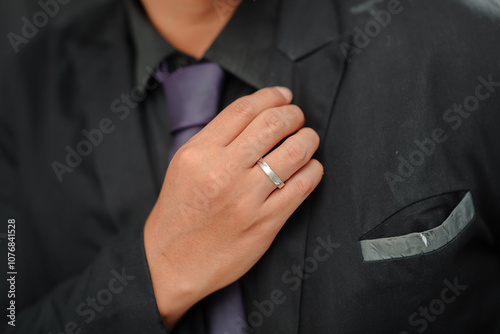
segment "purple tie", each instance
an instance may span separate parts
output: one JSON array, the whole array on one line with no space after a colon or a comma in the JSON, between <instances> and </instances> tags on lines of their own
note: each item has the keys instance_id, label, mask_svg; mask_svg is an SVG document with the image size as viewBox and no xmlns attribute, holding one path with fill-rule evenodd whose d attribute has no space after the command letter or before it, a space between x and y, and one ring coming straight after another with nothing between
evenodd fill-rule
<instances>
[{"instance_id":1,"label":"purple tie","mask_svg":"<svg viewBox=\"0 0 500 334\"><path fill-rule=\"evenodd\" d=\"M164 62L157 73L157 77L162 81L167 103L173 139L169 160L171 160L177 150L216 116L218 111L219 98L224 72L220 66L214 63L208 62L192 65L178 70L172 73L168 71L167 62ZM239 281L237 281L207 297L207 329L209 334L234 334L247 333L245 320L245 315Z\"/></svg>"},{"instance_id":2,"label":"purple tie","mask_svg":"<svg viewBox=\"0 0 500 334\"><path fill-rule=\"evenodd\" d=\"M218 111L218 102L222 83L224 75L222 68L214 63L203 63L189 66L178 70L172 73L168 72L167 62L164 62L157 73L157 77L162 81L168 108L171 128L170 130L173 136L173 144L170 151L169 161L171 160L176 151L215 117Z\"/></svg>"}]
</instances>

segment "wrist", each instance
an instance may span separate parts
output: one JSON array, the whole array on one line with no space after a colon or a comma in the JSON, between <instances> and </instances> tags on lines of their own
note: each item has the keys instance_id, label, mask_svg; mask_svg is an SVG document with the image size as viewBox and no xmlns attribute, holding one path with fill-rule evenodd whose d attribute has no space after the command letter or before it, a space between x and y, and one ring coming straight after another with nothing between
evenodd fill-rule
<instances>
[{"instance_id":1,"label":"wrist","mask_svg":"<svg viewBox=\"0 0 500 334\"><path fill-rule=\"evenodd\" d=\"M169 242L161 238L155 227L159 222L156 214L152 212L144 228L144 245L152 283L154 294L159 312L167 329L171 330L183 315L197 302L203 298L203 294L199 291L200 286L187 277L181 278L180 271L176 267L185 261L174 260L175 257L172 250L169 251L166 246ZM197 275L190 275L191 278Z\"/></svg>"}]
</instances>

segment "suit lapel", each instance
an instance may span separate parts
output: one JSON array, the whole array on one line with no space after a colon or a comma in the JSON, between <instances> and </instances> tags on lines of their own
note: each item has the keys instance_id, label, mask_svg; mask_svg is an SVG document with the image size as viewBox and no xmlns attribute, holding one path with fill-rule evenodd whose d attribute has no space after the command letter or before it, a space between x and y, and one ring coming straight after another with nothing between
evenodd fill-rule
<instances>
[{"instance_id":1,"label":"suit lapel","mask_svg":"<svg viewBox=\"0 0 500 334\"><path fill-rule=\"evenodd\" d=\"M337 14L331 1L322 1L312 4L304 0L283 4L277 39L277 46L268 70L267 80L262 83L262 87L277 85L290 87L294 94L293 103L302 108L306 118L306 126L312 127L323 141L327 132L327 127L343 74L346 62L339 46L341 39L339 34ZM243 279L248 321L254 333L299 333L299 324L302 280L301 269L296 273L298 267L303 268L311 203L309 198L291 217L280 232L270 248L262 258ZM272 312L263 312L262 302L272 300L273 295L283 294L279 304L273 302ZM316 155L321 160L322 145ZM262 316L262 322L258 314Z\"/></svg>"},{"instance_id":2,"label":"suit lapel","mask_svg":"<svg viewBox=\"0 0 500 334\"><path fill-rule=\"evenodd\" d=\"M94 165L100 179L107 207L117 225L117 229L122 229L125 225L143 223L156 199L155 190L146 149L141 120L140 106L132 107L123 102L123 96L131 94L132 84L131 70L132 63L126 37L118 34L123 29L117 29L116 25L125 24L123 20L124 14L111 16L108 23L108 28L100 36L96 46L79 45L74 47L75 53L77 77L79 81L81 103L86 129L97 129L105 119L112 123L112 132L104 135L101 143L94 146L92 154L88 157Z\"/></svg>"}]
</instances>

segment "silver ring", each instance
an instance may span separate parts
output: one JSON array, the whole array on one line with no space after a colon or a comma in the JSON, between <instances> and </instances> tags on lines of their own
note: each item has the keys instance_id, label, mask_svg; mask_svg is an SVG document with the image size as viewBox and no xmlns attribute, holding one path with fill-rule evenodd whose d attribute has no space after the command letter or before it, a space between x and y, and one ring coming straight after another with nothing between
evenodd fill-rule
<instances>
[{"instance_id":1,"label":"silver ring","mask_svg":"<svg viewBox=\"0 0 500 334\"><path fill-rule=\"evenodd\" d=\"M264 172L279 189L284 188L285 184L276 174L264 160L265 159L261 158L256 162L259 166Z\"/></svg>"}]
</instances>

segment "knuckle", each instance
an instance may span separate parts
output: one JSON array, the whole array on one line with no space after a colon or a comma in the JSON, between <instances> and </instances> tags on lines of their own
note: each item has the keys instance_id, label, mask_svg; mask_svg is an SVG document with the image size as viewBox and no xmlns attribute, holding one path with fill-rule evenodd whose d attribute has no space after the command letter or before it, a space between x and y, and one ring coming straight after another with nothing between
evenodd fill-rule
<instances>
[{"instance_id":1,"label":"knuckle","mask_svg":"<svg viewBox=\"0 0 500 334\"><path fill-rule=\"evenodd\" d=\"M298 122L297 123L303 124L305 120L305 118L304 114L300 108L298 106L294 105L290 105L288 106L287 107L287 112L290 117L291 117Z\"/></svg>"},{"instance_id":2,"label":"knuckle","mask_svg":"<svg viewBox=\"0 0 500 334\"><path fill-rule=\"evenodd\" d=\"M197 165L200 159L200 153L198 149L194 146L190 145L184 145L176 152L175 157L176 160L179 165L185 167L189 167Z\"/></svg>"},{"instance_id":3,"label":"knuckle","mask_svg":"<svg viewBox=\"0 0 500 334\"><path fill-rule=\"evenodd\" d=\"M297 190L301 196L306 196L310 194L314 188L315 186L313 182L308 178L305 177L301 177L296 180L296 184L295 185Z\"/></svg>"},{"instance_id":4,"label":"knuckle","mask_svg":"<svg viewBox=\"0 0 500 334\"><path fill-rule=\"evenodd\" d=\"M245 97L238 99L231 107L232 111L237 114L241 115L248 118L252 118L255 113L255 108L249 98Z\"/></svg>"},{"instance_id":5,"label":"knuckle","mask_svg":"<svg viewBox=\"0 0 500 334\"><path fill-rule=\"evenodd\" d=\"M300 141L292 139L290 139L290 140L286 146L285 146L287 151L288 157L295 163L301 163L305 161L307 157L307 153L308 153L306 148Z\"/></svg>"},{"instance_id":6,"label":"knuckle","mask_svg":"<svg viewBox=\"0 0 500 334\"><path fill-rule=\"evenodd\" d=\"M267 127L271 129L274 132L276 132L283 128L287 126L287 122L286 120L280 112L276 109L269 109L262 116L265 123Z\"/></svg>"}]
</instances>

